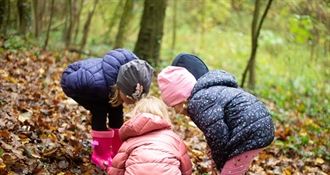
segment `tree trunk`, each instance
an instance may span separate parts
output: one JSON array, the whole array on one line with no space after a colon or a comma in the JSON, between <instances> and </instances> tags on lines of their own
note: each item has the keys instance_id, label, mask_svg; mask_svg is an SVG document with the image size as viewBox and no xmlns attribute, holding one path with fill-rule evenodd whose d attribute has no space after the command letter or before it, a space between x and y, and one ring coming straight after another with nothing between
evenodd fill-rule
<instances>
[{"instance_id":1,"label":"tree trunk","mask_svg":"<svg viewBox=\"0 0 330 175\"><path fill-rule=\"evenodd\" d=\"M78 2L79 2L78 0L74 0L73 5L73 7L72 12L73 10L72 16L73 14L72 21L72 28L70 32L71 34L70 33L71 39L71 45L72 43L72 37L74 33L74 31L76 31L78 20L79 22L79 16L78 16L80 11L79 9Z\"/></svg>"},{"instance_id":2,"label":"tree trunk","mask_svg":"<svg viewBox=\"0 0 330 175\"><path fill-rule=\"evenodd\" d=\"M64 25L62 35L62 39L64 43L66 43L67 37L68 24L70 20L69 17L68 12L69 14L69 10L70 8L68 4L70 4L70 2L68 1L64 1L64 10L62 14L63 15Z\"/></svg>"},{"instance_id":3,"label":"tree trunk","mask_svg":"<svg viewBox=\"0 0 330 175\"><path fill-rule=\"evenodd\" d=\"M92 11L89 12L86 22L84 26L83 33L83 37L80 44L80 50L83 51L85 45L88 37L89 27L90 29L90 23L91 21L95 10L98 2L98 0L95 0L94 3L94 5ZM81 55L82 54L79 54L79 59Z\"/></svg>"},{"instance_id":4,"label":"tree trunk","mask_svg":"<svg viewBox=\"0 0 330 175\"><path fill-rule=\"evenodd\" d=\"M42 32L42 26L43 18L45 10L45 6L47 2L43 0L32 0L33 14L33 30L34 36L35 38L39 37L41 32Z\"/></svg>"},{"instance_id":5,"label":"tree trunk","mask_svg":"<svg viewBox=\"0 0 330 175\"><path fill-rule=\"evenodd\" d=\"M39 0L32 0L33 14L34 18L33 22L34 36L35 38L39 37L40 31L39 18L40 20L39 15Z\"/></svg>"},{"instance_id":6,"label":"tree trunk","mask_svg":"<svg viewBox=\"0 0 330 175\"><path fill-rule=\"evenodd\" d=\"M35 38L39 37L42 34L43 30L44 14L45 14L46 6L47 1L41 0L32 0L33 14L33 21L32 19L33 27L33 34ZM46 28L47 30L47 27Z\"/></svg>"},{"instance_id":7,"label":"tree trunk","mask_svg":"<svg viewBox=\"0 0 330 175\"><path fill-rule=\"evenodd\" d=\"M66 48L68 48L70 46L71 42L71 36L73 28L73 21L74 19L72 9L73 9L72 0L69 0L67 1L68 5L68 16L67 18L69 21L68 27L66 31L65 32L64 40Z\"/></svg>"},{"instance_id":8,"label":"tree trunk","mask_svg":"<svg viewBox=\"0 0 330 175\"><path fill-rule=\"evenodd\" d=\"M54 7L54 0L51 1L50 13L50 17L48 25L46 37L45 42L43 49L45 50L47 48L49 37L50 29L53 17Z\"/></svg>"},{"instance_id":9,"label":"tree trunk","mask_svg":"<svg viewBox=\"0 0 330 175\"><path fill-rule=\"evenodd\" d=\"M20 34L25 35L28 31L29 25L30 27L31 19L31 10L30 5L28 0L17 0L17 6L19 18L19 23L18 30Z\"/></svg>"},{"instance_id":10,"label":"tree trunk","mask_svg":"<svg viewBox=\"0 0 330 175\"><path fill-rule=\"evenodd\" d=\"M177 21L177 0L174 0L174 5L173 9L174 13L173 11L173 16L172 23L173 21L172 30L172 37L171 52L171 58L175 57L174 56L175 49L176 37Z\"/></svg>"},{"instance_id":11,"label":"tree trunk","mask_svg":"<svg viewBox=\"0 0 330 175\"><path fill-rule=\"evenodd\" d=\"M126 35L128 26L129 26L130 20L132 16L132 14L134 2L133 0L126 0L123 13L121 17L120 23L114 46L114 48L122 48L124 45L125 38L124 36Z\"/></svg>"},{"instance_id":12,"label":"tree trunk","mask_svg":"<svg viewBox=\"0 0 330 175\"><path fill-rule=\"evenodd\" d=\"M251 51L251 55L247 65L243 73L241 85L242 89L244 86L245 80L248 72L250 73L249 76L249 80L248 87L252 89L254 89L256 83L255 79L256 79L255 71L256 57L258 45L258 39L263 22L266 17L267 14L272 2L272 0L269 0L267 6L259 23L258 22L259 15L260 9L260 0L256 0L255 3L255 9L253 18L251 36L252 34L251 40L252 44Z\"/></svg>"},{"instance_id":13,"label":"tree trunk","mask_svg":"<svg viewBox=\"0 0 330 175\"><path fill-rule=\"evenodd\" d=\"M150 63L151 65L156 66L159 64L160 51L163 34L163 29L165 16L166 6L166 0L145 0L143 16L142 17L139 34L137 42L135 46L134 53L141 59L143 59Z\"/></svg>"},{"instance_id":14,"label":"tree trunk","mask_svg":"<svg viewBox=\"0 0 330 175\"><path fill-rule=\"evenodd\" d=\"M7 25L6 26L8 27L5 27L4 31L5 35L7 32L7 28L11 28L12 26L11 27L10 22L11 8L11 4L10 0L8 0L7 3L8 4L7 9L6 23Z\"/></svg>"},{"instance_id":15,"label":"tree trunk","mask_svg":"<svg viewBox=\"0 0 330 175\"><path fill-rule=\"evenodd\" d=\"M250 60L251 58L251 63L249 66L249 73L250 71L249 77L248 88L253 89L254 89L255 85L255 70L256 64L255 66L256 61L255 61L257 52L256 54L258 44L257 40L258 42L257 33L260 31L257 31L257 27L259 18L260 8L260 0L256 0L255 3L255 8L253 18L251 33L252 37L251 43L252 47L251 51L251 55Z\"/></svg>"},{"instance_id":16,"label":"tree trunk","mask_svg":"<svg viewBox=\"0 0 330 175\"><path fill-rule=\"evenodd\" d=\"M78 41L77 40L77 36L79 32L80 20L79 21L81 13L81 12L83 8L84 0L80 0L79 9L77 16L77 23L75 31L74 42Z\"/></svg>"},{"instance_id":17,"label":"tree trunk","mask_svg":"<svg viewBox=\"0 0 330 175\"><path fill-rule=\"evenodd\" d=\"M39 8L38 6L39 10L39 17L38 15L39 19L38 17L39 21L39 33L42 34L43 26L44 18L46 10L46 5L48 4L47 1L41 1L39 0Z\"/></svg>"},{"instance_id":18,"label":"tree trunk","mask_svg":"<svg viewBox=\"0 0 330 175\"><path fill-rule=\"evenodd\" d=\"M5 27L3 26L6 26L6 20L5 22L6 16L6 10L7 4L7 0L0 0L0 4L3 4L1 5L0 6L0 34L5 34Z\"/></svg>"},{"instance_id":19,"label":"tree trunk","mask_svg":"<svg viewBox=\"0 0 330 175\"><path fill-rule=\"evenodd\" d=\"M77 0L73 0L73 2L70 0L68 1L69 5L69 13L68 17L69 21L69 25L66 31L65 38L65 40L64 38L66 48L70 47L70 46L72 43L72 37L73 33L75 30L77 25L76 25L78 21L78 14L81 12L78 12L77 5L78 7L78 2Z\"/></svg>"}]
</instances>

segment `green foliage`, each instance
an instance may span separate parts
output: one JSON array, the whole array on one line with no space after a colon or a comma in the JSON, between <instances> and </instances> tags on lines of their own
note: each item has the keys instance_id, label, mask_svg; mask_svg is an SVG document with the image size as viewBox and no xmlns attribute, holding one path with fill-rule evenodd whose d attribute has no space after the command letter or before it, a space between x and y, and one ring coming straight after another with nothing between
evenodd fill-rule
<instances>
[{"instance_id":1,"label":"green foliage","mask_svg":"<svg viewBox=\"0 0 330 175\"><path fill-rule=\"evenodd\" d=\"M27 38L23 37L20 35L11 35L4 43L4 49L14 53L18 52L16 51L19 50L27 50L32 48L33 46L33 44Z\"/></svg>"},{"instance_id":2,"label":"green foliage","mask_svg":"<svg viewBox=\"0 0 330 175\"><path fill-rule=\"evenodd\" d=\"M0 158L1 158L4 152L1 148L0 151Z\"/></svg>"},{"instance_id":3,"label":"green foliage","mask_svg":"<svg viewBox=\"0 0 330 175\"><path fill-rule=\"evenodd\" d=\"M270 30L264 29L266 30L262 30L259 39L259 44L263 46L265 50L267 50L268 53L272 55L277 55L279 54L278 51L281 47L284 43L285 45L285 40L278 34Z\"/></svg>"},{"instance_id":4,"label":"green foliage","mask_svg":"<svg viewBox=\"0 0 330 175\"><path fill-rule=\"evenodd\" d=\"M290 30L295 36L296 41L299 43L304 43L311 39L312 37L311 31L313 28L313 24L311 19L310 16L304 15L293 15L295 16L291 17L289 21L290 25Z\"/></svg>"},{"instance_id":5,"label":"green foliage","mask_svg":"<svg viewBox=\"0 0 330 175\"><path fill-rule=\"evenodd\" d=\"M299 78L290 83L280 79L276 81L276 85L273 84L271 89L269 86L261 87L255 93L259 96L271 100L277 109L273 109L272 116L275 121L281 123L282 127L286 128L290 128L292 135L288 136L288 141L275 141L281 144L277 146L282 146L284 151L289 148L306 157L316 156L325 158L325 159L330 160L329 151L323 147L329 148L330 140L325 133L329 133L330 129L330 119L329 102L327 98L330 94L329 88L323 87L325 85L320 82L313 80L309 82L298 77Z\"/></svg>"},{"instance_id":6,"label":"green foliage","mask_svg":"<svg viewBox=\"0 0 330 175\"><path fill-rule=\"evenodd\" d=\"M290 14L290 7L277 2L276 6L285 6L280 16L275 12L277 7L273 7L270 11L271 16L266 18L264 27L260 34L258 51L257 56L257 88L251 92L265 102L271 111L272 116L277 127L277 130L286 129L290 131L289 135L285 136L286 140L276 140L274 143L284 152L292 155L292 151L303 157L321 157L327 160L330 160L329 152L330 138L326 136L330 131L330 108L329 110L330 83L328 79L330 72L328 69L330 62L327 55L322 51L321 46L314 48L316 59L311 59L311 46L309 42L314 39L312 32L315 28L315 22L309 15L304 15ZM180 28L177 29L177 44L176 49L173 53L170 51L171 33L167 32L165 33L162 46L163 60L162 66L170 63L176 54L183 52L187 52L195 54L204 60L210 69L223 69L233 74L239 82L251 52L250 29L250 22L240 18L243 14L248 18L248 11L237 13L231 13L230 18L224 20L226 25L214 25L202 34L199 30L203 24L199 25L199 29L192 29L189 23L179 23ZM178 122L182 122L182 118L177 118ZM168 28L164 31L170 31L172 28ZM247 8L249 4L245 4Z\"/></svg>"}]
</instances>

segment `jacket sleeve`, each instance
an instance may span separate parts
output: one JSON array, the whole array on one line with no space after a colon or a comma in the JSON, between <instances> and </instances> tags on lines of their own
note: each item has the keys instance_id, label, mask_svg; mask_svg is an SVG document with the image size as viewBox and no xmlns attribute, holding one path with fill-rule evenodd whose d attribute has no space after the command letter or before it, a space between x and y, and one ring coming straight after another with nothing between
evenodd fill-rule
<instances>
[{"instance_id":1,"label":"jacket sleeve","mask_svg":"<svg viewBox=\"0 0 330 175\"><path fill-rule=\"evenodd\" d=\"M188 154L186 146L184 143L185 142L182 142L180 150L183 150L180 164L180 169L182 173L182 175L191 175L192 173L192 165L190 157Z\"/></svg>"},{"instance_id":2,"label":"jacket sleeve","mask_svg":"<svg viewBox=\"0 0 330 175\"><path fill-rule=\"evenodd\" d=\"M224 105L221 99L226 97L219 94L227 93L220 87L213 87L206 90L201 90L196 94L192 98L188 106L189 115L192 120L204 134L208 144L211 149L213 159L216 163L218 167L218 165L222 166L226 159L228 153L224 149L226 146L230 135L228 126L225 122L224 115Z\"/></svg>"},{"instance_id":3,"label":"jacket sleeve","mask_svg":"<svg viewBox=\"0 0 330 175\"><path fill-rule=\"evenodd\" d=\"M209 121L208 122L203 131L208 144L209 145L211 149L212 157L218 167L222 167L224 164L227 158L228 152L226 152L224 148L225 148L229 139L230 134L228 125L225 123L224 118L224 113L223 109L220 105L216 105L206 111L205 110L203 115L201 116L208 116Z\"/></svg>"},{"instance_id":4,"label":"jacket sleeve","mask_svg":"<svg viewBox=\"0 0 330 175\"><path fill-rule=\"evenodd\" d=\"M125 163L128 158L128 155L124 152L118 152L118 153L113 159L112 166L108 172L107 171L107 175L124 175L125 173Z\"/></svg>"}]
</instances>

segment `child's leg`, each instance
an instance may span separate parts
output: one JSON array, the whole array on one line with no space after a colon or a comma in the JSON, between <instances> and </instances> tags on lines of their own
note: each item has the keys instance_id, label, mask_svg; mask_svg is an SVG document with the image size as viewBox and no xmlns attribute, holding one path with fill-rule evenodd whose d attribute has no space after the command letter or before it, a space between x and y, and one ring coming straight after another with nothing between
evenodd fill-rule
<instances>
[{"instance_id":1,"label":"child's leg","mask_svg":"<svg viewBox=\"0 0 330 175\"><path fill-rule=\"evenodd\" d=\"M108 125L114 132L114 136L112 144L112 157L114 157L117 153L119 149L122 144L122 142L119 137L119 128L123 125L124 121L123 114L123 105L119 105L118 107L109 107L108 110Z\"/></svg>"},{"instance_id":2,"label":"child's leg","mask_svg":"<svg viewBox=\"0 0 330 175\"><path fill-rule=\"evenodd\" d=\"M95 100L88 100L80 98L74 98L75 101L86 109L90 111L92 115L92 130L99 131L108 131L106 123L107 117L107 112L109 104L108 101L104 100L97 101Z\"/></svg>"},{"instance_id":3,"label":"child's leg","mask_svg":"<svg viewBox=\"0 0 330 175\"><path fill-rule=\"evenodd\" d=\"M259 152L263 150L263 148L259 149L258 149L245 152L232 158L226 162L223 169L222 170L220 175L244 175L249 168L249 167L253 160L253 158L259 154Z\"/></svg>"},{"instance_id":4,"label":"child's leg","mask_svg":"<svg viewBox=\"0 0 330 175\"><path fill-rule=\"evenodd\" d=\"M112 107L110 106L106 109L108 109L108 123L109 121L108 126L111 128L119 128L123 125L124 121L123 114L123 105L120 105L116 107Z\"/></svg>"}]
</instances>

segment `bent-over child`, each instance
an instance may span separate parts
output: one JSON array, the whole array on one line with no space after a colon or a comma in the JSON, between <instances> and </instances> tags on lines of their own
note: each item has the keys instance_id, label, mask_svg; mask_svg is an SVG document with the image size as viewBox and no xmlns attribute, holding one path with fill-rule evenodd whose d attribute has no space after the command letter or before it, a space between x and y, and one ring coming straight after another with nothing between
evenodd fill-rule
<instances>
[{"instance_id":1,"label":"bent-over child","mask_svg":"<svg viewBox=\"0 0 330 175\"><path fill-rule=\"evenodd\" d=\"M274 125L269 112L265 105L256 97L240 88L234 77L230 74L222 70L211 70L203 75L196 81L195 77L186 69L182 67L172 66L168 66L159 73L157 79L161 93L162 100L169 106L174 108L176 112L190 117L191 119L204 134L207 142L211 150L212 157L221 175L240 175L245 174L256 155L267 146L271 144L274 138Z\"/></svg>"},{"instance_id":2,"label":"bent-over child","mask_svg":"<svg viewBox=\"0 0 330 175\"><path fill-rule=\"evenodd\" d=\"M119 138L118 131L124 122L123 115L123 102L132 104L148 94L153 76L153 68L145 61L140 59L133 53L126 49L118 48L120 49L111 50L102 58L92 58L75 62L69 65L62 74L61 82L61 86L65 94L73 99L80 105L91 112L92 116L92 129L91 134L93 139L92 144L93 152L91 156L91 162L96 165L104 169L111 166L112 159L116 154L122 142Z\"/></svg>"}]
</instances>

